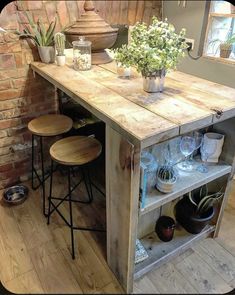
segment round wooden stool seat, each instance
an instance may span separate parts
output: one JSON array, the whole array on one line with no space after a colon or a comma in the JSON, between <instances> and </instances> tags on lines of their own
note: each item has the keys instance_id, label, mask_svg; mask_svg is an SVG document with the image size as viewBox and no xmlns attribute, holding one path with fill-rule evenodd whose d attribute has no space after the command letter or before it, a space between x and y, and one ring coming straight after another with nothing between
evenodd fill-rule
<instances>
[{"instance_id":1,"label":"round wooden stool seat","mask_svg":"<svg viewBox=\"0 0 235 295\"><path fill-rule=\"evenodd\" d=\"M87 164L97 158L100 154L102 150L102 147L99 141L94 138L90 137L82 136L72 136L59 140L52 145L50 149L50 154L53 160L61 164L70 166L81 165Z\"/></svg>"},{"instance_id":2,"label":"round wooden stool seat","mask_svg":"<svg viewBox=\"0 0 235 295\"><path fill-rule=\"evenodd\" d=\"M48 115L43 115L30 121L28 124L28 129L34 134L40 136L54 136L62 134L68 132L72 127L73 123L72 119L67 116L59 114L46 114Z\"/></svg>"}]
</instances>

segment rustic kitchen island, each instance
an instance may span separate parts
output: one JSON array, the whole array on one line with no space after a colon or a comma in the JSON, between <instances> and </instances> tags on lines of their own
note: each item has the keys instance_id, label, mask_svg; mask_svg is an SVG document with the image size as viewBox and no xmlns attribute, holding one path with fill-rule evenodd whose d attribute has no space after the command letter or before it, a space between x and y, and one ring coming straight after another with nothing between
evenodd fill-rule
<instances>
[{"instance_id":1,"label":"rustic kitchen island","mask_svg":"<svg viewBox=\"0 0 235 295\"><path fill-rule=\"evenodd\" d=\"M68 62L66 66L60 68L55 64L45 64L35 61L31 65L33 71L40 75L80 104L106 124L106 199L107 221L107 262L110 267L127 293L132 292L134 278L138 278L150 270L190 247L192 243L209 235L217 236L226 203L231 180L234 173L235 135L235 89L224 86L176 71L168 74L165 83L165 89L163 93L148 94L142 90L142 80L140 76L135 74L129 79L118 78L114 62L93 67L88 71L78 72L74 70L72 65L71 50L67 50L66 54ZM183 179L174 192L167 194L160 194L157 190L147 197L145 208L140 208L139 193L140 169L140 155L141 151L191 131L211 126L214 130L226 135L223 151L221 158L223 162L211 167L206 175L198 173L193 177ZM220 178L225 178L226 186L224 197L214 223L198 235L186 234L179 234L173 242L166 244L157 242L149 247L149 258L135 265L135 248L137 235L147 248L149 241L148 236L154 228L156 213L159 208L175 200L184 194L206 183L211 182Z\"/></svg>"}]
</instances>

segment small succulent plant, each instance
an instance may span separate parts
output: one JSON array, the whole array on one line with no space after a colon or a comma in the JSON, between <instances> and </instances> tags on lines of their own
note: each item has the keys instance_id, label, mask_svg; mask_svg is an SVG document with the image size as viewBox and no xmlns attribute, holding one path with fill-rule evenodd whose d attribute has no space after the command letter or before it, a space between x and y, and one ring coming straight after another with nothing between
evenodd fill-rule
<instances>
[{"instance_id":1,"label":"small succulent plant","mask_svg":"<svg viewBox=\"0 0 235 295\"><path fill-rule=\"evenodd\" d=\"M54 38L55 46L57 51L57 55L60 56L64 56L65 45L65 41L66 39L64 34L59 32L55 34Z\"/></svg>"},{"instance_id":2,"label":"small succulent plant","mask_svg":"<svg viewBox=\"0 0 235 295\"><path fill-rule=\"evenodd\" d=\"M157 173L157 177L159 178L163 181L168 182L174 182L176 179L176 174L173 167L169 165L165 165L160 167Z\"/></svg>"},{"instance_id":3,"label":"small succulent plant","mask_svg":"<svg viewBox=\"0 0 235 295\"><path fill-rule=\"evenodd\" d=\"M195 210L196 215L201 216L202 216L207 213L210 208L213 207L214 204L220 201L224 194L221 189L217 192L216 193L208 194L208 189L206 185L200 188L199 192L195 193L196 192L190 192L188 196L191 203L195 205L196 212Z\"/></svg>"}]
</instances>

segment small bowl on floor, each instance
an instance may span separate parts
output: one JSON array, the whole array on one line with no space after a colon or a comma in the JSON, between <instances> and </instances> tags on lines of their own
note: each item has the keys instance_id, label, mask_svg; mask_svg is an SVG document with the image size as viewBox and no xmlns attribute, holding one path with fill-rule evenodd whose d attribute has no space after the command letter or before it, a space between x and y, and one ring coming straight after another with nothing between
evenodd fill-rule
<instances>
[{"instance_id":1,"label":"small bowl on floor","mask_svg":"<svg viewBox=\"0 0 235 295\"><path fill-rule=\"evenodd\" d=\"M11 205L18 205L24 202L26 199L28 195L28 188L24 185L16 185L11 187L10 187L5 190L3 194L3 201L8 204Z\"/></svg>"}]
</instances>

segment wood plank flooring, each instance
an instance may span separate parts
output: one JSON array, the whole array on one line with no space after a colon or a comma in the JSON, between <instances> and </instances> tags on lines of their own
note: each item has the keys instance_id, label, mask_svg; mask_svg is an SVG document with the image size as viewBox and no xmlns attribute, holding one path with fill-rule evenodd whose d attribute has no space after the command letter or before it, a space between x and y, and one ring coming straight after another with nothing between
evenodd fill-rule
<instances>
[{"instance_id":1,"label":"wood plank flooring","mask_svg":"<svg viewBox=\"0 0 235 295\"><path fill-rule=\"evenodd\" d=\"M76 258L73 262L70 253L70 233L68 227L64 225L63 220L56 214L52 215L51 224L47 225L46 220L42 214L41 195L39 190L35 191L30 190L29 197L23 204L13 207L0 204L0 280L7 289L12 292L30 294L36 293L45 294L61 293L66 294L119 294L124 292L107 266L105 258L105 244L106 240L105 233L76 232L75 236L76 246ZM134 293L141 294L153 294L176 293L181 294L200 293L205 294L219 293L223 294L232 290L235 286L235 180L225 213L219 237L213 240L209 238L202 241L172 261L154 270L134 283ZM74 218L77 224L91 226L100 226L105 225L105 198L95 190L95 199L93 205L75 204L74 209ZM54 195L63 196L66 181L60 173L56 175L57 182L54 188ZM75 191L81 198L85 198L84 187ZM67 204L60 206L62 213L68 216ZM30 183L25 184L30 188Z\"/></svg>"}]
</instances>

